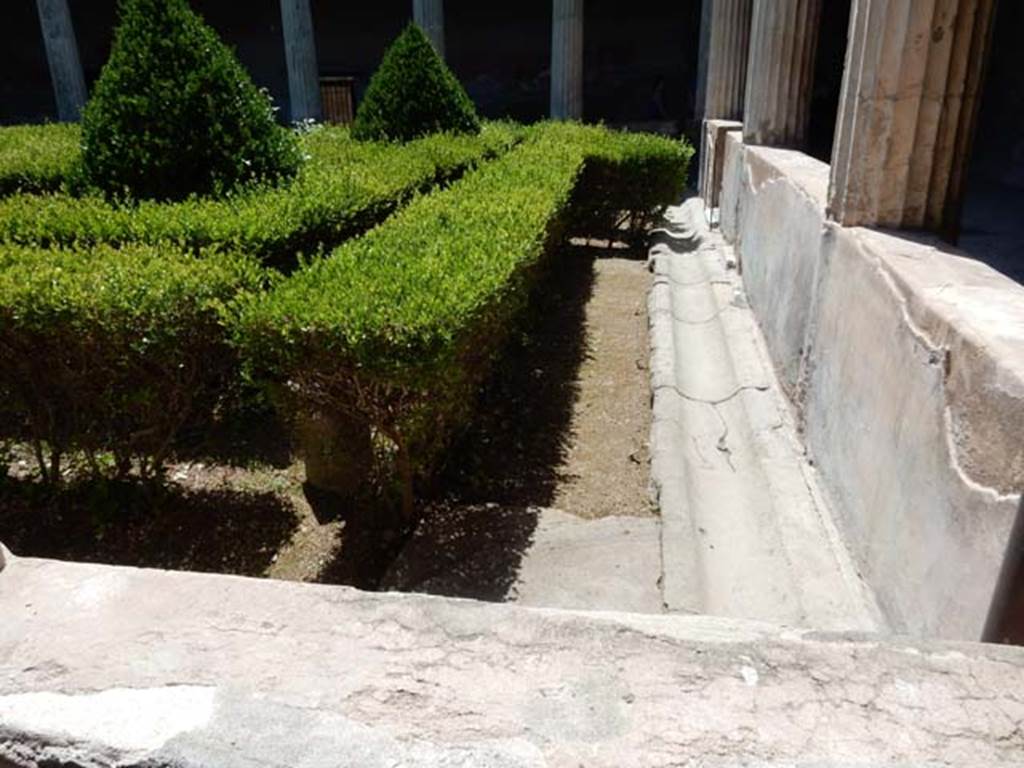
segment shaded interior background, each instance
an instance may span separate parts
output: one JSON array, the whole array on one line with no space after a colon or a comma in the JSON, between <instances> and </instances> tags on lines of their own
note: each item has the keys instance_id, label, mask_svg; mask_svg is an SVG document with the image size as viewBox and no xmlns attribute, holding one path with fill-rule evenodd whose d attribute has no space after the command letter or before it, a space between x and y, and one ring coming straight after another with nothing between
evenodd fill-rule
<instances>
[{"instance_id":1,"label":"shaded interior background","mask_svg":"<svg viewBox=\"0 0 1024 768\"><path fill-rule=\"evenodd\" d=\"M585 119L618 124L644 124L670 131L682 130L693 119L701 0L587 0L585 12ZM533 121L547 115L552 0L518 0L513 3L445 0L447 60L485 117ZM312 1L320 74L354 76L357 102L387 45L411 19L411 0L375 0L371 2ZM3 76L0 80L0 123L38 122L57 118L35 0L5 0L0 45ZM258 85L267 88L284 117L289 113L287 79L278 0L190 0L191 4L235 51ZM86 80L91 85L108 57L116 18L116 0L68 0Z\"/></svg>"},{"instance_id":2,"label":"shaded interior background","mask_svg":"<svg viewBox=\"0 0 1024 768\"><path fill-rule=\"evenodd\" d=\"M584 119L674 134L687 133L699 147L694 118L702 0L586 0L584 44ZM964 205L960 246L1018 280L1024 280L1024 78L1024 1L1002 0L999 4ZM447 60L484 116L530 122L545 117L548 113L551 0L518 0L512 3L445 0ZM369 2L311 0L321 76L353 76L357 104L387 45L411 19L411 0L376 0ZM0 125L57 119L35 0L5 0L0 46ZM279 0L189 0L235 51L254 79L272 95L283 121L290 112ZM824 5L815 65L807 152L829 162L845 54L850 0L829 0ZM116 17L116 0L69 0L84 73L89 85L96 79L109 53Z\"/></svg>"}]
</instances>

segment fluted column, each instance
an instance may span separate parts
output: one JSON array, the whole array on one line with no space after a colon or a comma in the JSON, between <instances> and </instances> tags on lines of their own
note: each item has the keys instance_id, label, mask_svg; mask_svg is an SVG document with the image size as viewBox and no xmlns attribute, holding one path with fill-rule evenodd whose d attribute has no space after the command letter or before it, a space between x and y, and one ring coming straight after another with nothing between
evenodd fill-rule
<instances>
[{"instance_id":1,"label":"fluted column","mask_svg":"<svg viewBox=\"0 0 1024 768\"><path fill-rule=\"evenodd\" d=\"M67 0L37 0L37 5L59 120L68 122L77 121L87 98L87 92Z\"/></svg>"},{"instance_id":2,"label":"fluted column","mask_svg":"<svg viewBox=\"0 0 1024 768\"><path fill-rule=\"evenodd\" d=\"M703 0L700 65L697 108L703 119L701 138L699 186L710 222L714 223L714 210L718 208L723 169L726 138L730 132L742 130L742 123L734 122L743 116L753 0Z\"/></svg>"},{"instance_id":3,"label":"fluted column","mask_svg":"<svg viewBox=\"0 0 1024 768\"><path fill-rule=\"evenodd\" d=\"M552 21L550 115L555 119L581 119L583 111L583 64L584 0L553 0Z\"/></svg>"},{"instance_id":4,"label":"fluted column","mask_svg":"<svg viewBox=\"0 0 1024 768\"><path fill-rule=\"evenodd\" d=\"M444 7L443 0L413 0L413 14L414 20L432 42L439 56L444 58L445 52L444 27Z\"/></svg>"},{"instance_id":5,"label":"fluted column","mask_svg":"<svg viewBox=\"0 0 1024 768\"><path fill-rule=\"evenodd\" d=\"M754 0L744 114L744 139L749 143L776 146L801 146L806 138L822 0ZM909 5L913 0L895 0Z\"/></svg>"},{"instance_id":6,"label":"fluted column","mask_svg":"<svg viewBox=\"0 0 1024 768\"><path fill-rule=\"evenodd\" d=\"M829 214L844 225L873 225L953 231L958 220L965 168L971 147L984 65L991 35L994 0L853 0L848 49L831 165Z\"/></svg>"},{"instance_id":7,"label":"fluted column","mask_svg":"<svg viewBox=\"0 0 1024 768\"><path fill-rule=\"evenodd\" d=\"M289 88L291 121L310 119L319 120L322 113L317 59L313 25L309 0L280 0Z\"/></svg>"},{"instance_id":8,"label":"fluted column","mask_svg":"<svg viewBox=\"0 0 1024 768\"><path fill-rule=\"evenodd\" d=\"M705 69L700 87L698 108L705 119L718 119L737 120L743 115L753 0L705 0L706 9L701 22L709 27L702 31L702 39L706 36L707 45L705 53L702 57L702 65Z\"/></svg>"}]
</instances>

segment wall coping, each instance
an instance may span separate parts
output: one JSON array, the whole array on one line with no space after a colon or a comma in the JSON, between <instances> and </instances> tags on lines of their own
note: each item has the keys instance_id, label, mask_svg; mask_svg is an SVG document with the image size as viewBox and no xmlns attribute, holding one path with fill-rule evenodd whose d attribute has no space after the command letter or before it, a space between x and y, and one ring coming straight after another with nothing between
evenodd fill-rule
<instances>
[{"instance_id":1,"label":"wall coping","mask_svg":"<svg viewBox=\"0 0 1024 768\"><path fill-rule=\"evenodd\" d=\"M829 221L825 212L829 166L795 151L740 145L730 143L722 231L735 243L749 297L777 369L785 379L803 429L803 438L864 576L875 591L891 624L917 633L955 637L991 635L1013 576L1020 543L1014 522L1024 514L1024 287L933 237L917 232L848 227Z\"/></svg>"},{"instance_id":2,"label":"wall coping","mask_svg":"<svg viewBox=\"0 0 1024 768\"><path fill-rule=\"evenodd\" d=\"M814 206L824 212L827 205L830 169L828 164L797 150L748 144L744 143L741 136L729 136L728 141L737 141L747 155L748 171L752 176L753 187L757 191L764 183L780 178L784 178L791 183L813 202Z\"/></svg>"},{"instance_id":3,"label":"wall coping","mask_svg":"<svg viewBox=\"0 0 1024 768\"><path fill-rule=\"evenodd\" d=\"M969 253L928 235L858 227L853 230L861 241L920 303L916 309L927 311L989 350L1012 374L1024 382L1024 286L982 262L970 257Z\"/></svg>"},{"instance_id":4,"label":"wall coping","mask_svg":"<svg viewBox=\"0 0 1024 768\"><path fill-rule=\"evenodd\" d=\"M966 481L998 499L1017 498L1024 490L1024 420L1024 410L1019 407L1024 398L1024 287L958 248L926 233L861 227L847 228L824 219L825 229L852 235L888 275L906 307L907 319L925 342L947 355L951 374L947 380L947 398L951 408L953 448ZM729 136L729 141L740 141L751 186L756 193L766 184L783 179L794 187L824 216L828 200L829 165L796 150L743 144L741 138Z\"/></svg>"},{"instance_id":5,"label":"wall coping","mask_svg":"<svg viewBox=\"0 0 1024 768\"><path fill-rule=\"evenodd\" d=\"M952 452L965 481L996 499L1018 498L1024 489L1024 331L1024 286L942 241L926 235L862 228L849 230L886 273L903 303L908 325L929 348L944 356L945 376L944 388L951 423Z\"/></svg>"},{"instance_id":6,"label":"wall coping","mask_svg":"<svg viewBox=\"0 0 1024 768\"><path fill-rule=\"evenodd\" d=\"M817 765L900 763L1012 764L1024 751L1024 648L799 631L762 624L697 616L651 616L547 610L405 594L368 594L352 589L225 576L11 558L0 579L0 760L31 767L49 761L87 765L262 766L410 765L425 766L664 766L694 763L780 765L813 762Z\"/></svg>"}]
</instances>

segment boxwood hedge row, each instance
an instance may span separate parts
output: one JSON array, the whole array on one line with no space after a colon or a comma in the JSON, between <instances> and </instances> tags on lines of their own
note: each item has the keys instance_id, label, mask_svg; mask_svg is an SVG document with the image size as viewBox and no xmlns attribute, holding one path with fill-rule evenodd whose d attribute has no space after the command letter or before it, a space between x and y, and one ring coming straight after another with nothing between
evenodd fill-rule
<instances>
[{"instance_id":1,"label":"boxwood hedge row","mask_svg":"<svg viewBox=\"0 0 1024 768\"><path fill-rule=\"evenodd\" d=\"M252 257L214 252L197 257L156 245L49 250L0 243L0 390L3 436L27 439L33 443L44 479L57 483L61 477L63 457L72 451L85 456L96 471L102 456L113 457L114 468L122 475L134 466L145 475L158 469L181 428L207 424L240 369L225 329L226 311L239 296L263 288L265 272Z\"/></svg>"},{"instance_id":2,"label":"boxwood hedge row","mask_svg":"<svg viewBox=\"0 0 1024 768\"><path fill-rule=\"evenodd\" d=\"M387 49L361 100L352 125L353 136L361 140L380 140L407 141L436 132L478 133L481 125L472 100L418 25L410 22L405 29Z\"/></svg>"},{"instance_id":3,"label":"boxwood hedge row","mask_svg":"<svg viewBox=\"0 0 1024 768\"><path fill-rule=\"evenodd\" d=\"M159 200L182 200L193 194L214 195L257 181L275 181L293 178L302 161L295 133L277 124L269 93L257 87L234 53L190 6L189 0L119 0L117 23L109 56L94 84L81 116L82 152L78 174L82 183L109 196Z\"/></svg>"},{"instance_id":4,"label":"boxwood hedge row","mask_svg":"<svg viewBox=\"0 0 1024 768\"><path fill-rule=\"evenodd\" d=\"M510 124L492 122L478 135L434 135L404 145L353 141L345 129L320 127L302 136L307 159L295 180L288 185L243 192L218 199L197 197L174 203L143 201L136 204L114 204L99 196L78 197L65 193L12 195L0 200L0 240L44 246L81 246L102 243L117 245L134 242L173 244L180 249L195 251L211 246L236 249L254 255L270 266L291 267L298 252L312 252L323 245L333 245L373 227L418 192L454 178L484 160L504 153L519 139L521 130Z\"/></svg>"},{"instance_id":5,"label":"boxwood hedge row","mask_svg":"<svg viewBox=\"0 0 1024 768\"><path fill-rule=\"evenodd\" d=\"M421 198L363 237L342 245L328 257L308 263L269 292L246 300L237 319L236 339L257 376L275 382L293 409L339 414L364 423L391 443L402 482L405 511L411 513L413 476L428 473L449 439L471 413L475 392L522 310L550 244L572 224L567 217L578 211L593 221L613 214L613 205L661 207L677 199L682 190L690 148L665 139L643 138L567 124L547 124L533 130L524 145L438 193ZM618 195L621 187L640 191L639 204Z\"/></svg>"},{"instance_id":6,"label":"boxwood hedge row","mask_svg":"<svg viewBox=\"0 0 1024 768\"><path fill-rule=\"evenodd\" d=\"M575 228L590 235L625 236L635 238L641 236L655 220L666 202L676 199L684 187L693 148L684 142L668 142L665 138L650 134L612 131L599 126L587 126L570 124L559 128L565 136L586 146L586 162L574 197L572 217Z\"/></svg>"},{"instance_id":7,"label":"boxwood hedge row","mask_svg":"<svg viewBox=\"0 0 1024 768\"><path fill-rule=\"evenodd\" d=\"M35 193L59 190L79 157L80 130L77 124L44 124L0 127L0 197L19 192Z\"/></svg>"},{"instance_id":8,"label":"boxwood hedge row","mask_svg":"<svg viewBox=\"0 0 1024 768\"><path fill-rule=\"evenodd\" d=\"M62 460L71 451L95 464L109 452L115 471L157 472L179 432L208 424L238 380L241 361L292 411L336 413L363 424L381 438L400 473L408 512L414 476L429 475L450 439L472 414L477 389L522 313L557 240L594 224L608 228L623 205L648 215L679 196L691 150L682 143L563 124L548 124L526 130L523 143L437 192L417 197L381 225L324 256L307 259L286 278L261 268L262 244L286 239L261 228L258 211L278 221L300 221L305 200L293 210L271 190L259 205L245 198L215 205L238 205L241 221L202 219L203 202L135 208L136 217L120 219L134 239L102 229L103 215L68 240L71 248L0 243L0 400L0 428L33 441L46 478L59 479ZM393 200L395 188L413 196L424 178L505 148L524 132L491 125L474 145L436 136L401 147L351 143L328 131L313 132L303 142L326 163L345 164L363 191L336 200ZM200 246L217 235L227 247L211 251ZM161 230L158 212L181 216ZM286 211L274 213L266 199L279 199ZM253 253L238 256L230 247L248 244ZM64 236L39 236L33 239L59 244ZM410 173L402 161L421 169Z\"/></svg>"}]
</instances>

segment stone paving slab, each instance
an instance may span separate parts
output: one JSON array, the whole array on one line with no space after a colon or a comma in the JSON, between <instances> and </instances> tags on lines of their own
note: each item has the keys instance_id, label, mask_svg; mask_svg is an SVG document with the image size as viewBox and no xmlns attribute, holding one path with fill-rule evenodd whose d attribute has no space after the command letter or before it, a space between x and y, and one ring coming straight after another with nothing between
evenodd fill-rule
<instances>
[{"instance_id":1,"label":"stone paving slab","mask_svg":"<svg viewBox=\"0 0 1024 768\"><path fill-rule=\"evenodd\" d=\"M661 613L664 609L661 591L660 523L659 519L616 516L593 520L585 520L557 510L545 510L541 517L533 545L524 557L516 583L512 587L510 600L530 606L645 613Z\"/></svg>"},{"instance_id":2,"label":"stone paving slab","mask_svg":"<svg viewBox=\"0 0 1024 768\"><path fill-rule=\"evenodd\" d=\"M898 638L792 630L720 618L557 611L411 595L362 593L348 588L8 557L0 584L0 765L294 768L425 766L523 768L611 768L659 766L1021 765L1024 760L1024 648L922 643Z\"/></svg>"},{"instance_id":3,"label":"stone paving slab","mask_svg":"<svg viewBox=\"0 0 1024 768\"><path fill-rule=\"evenodd\" d=\"M478 599L503 600L539 607L655 613L664 611L661 590L660 520L620 515L588 520L556 509L533 507L520 509L483 505L478 508L425 520L383 580L383 588ZM482 529L493 535L476 535Z\"/></svg>"}]
</instances>

